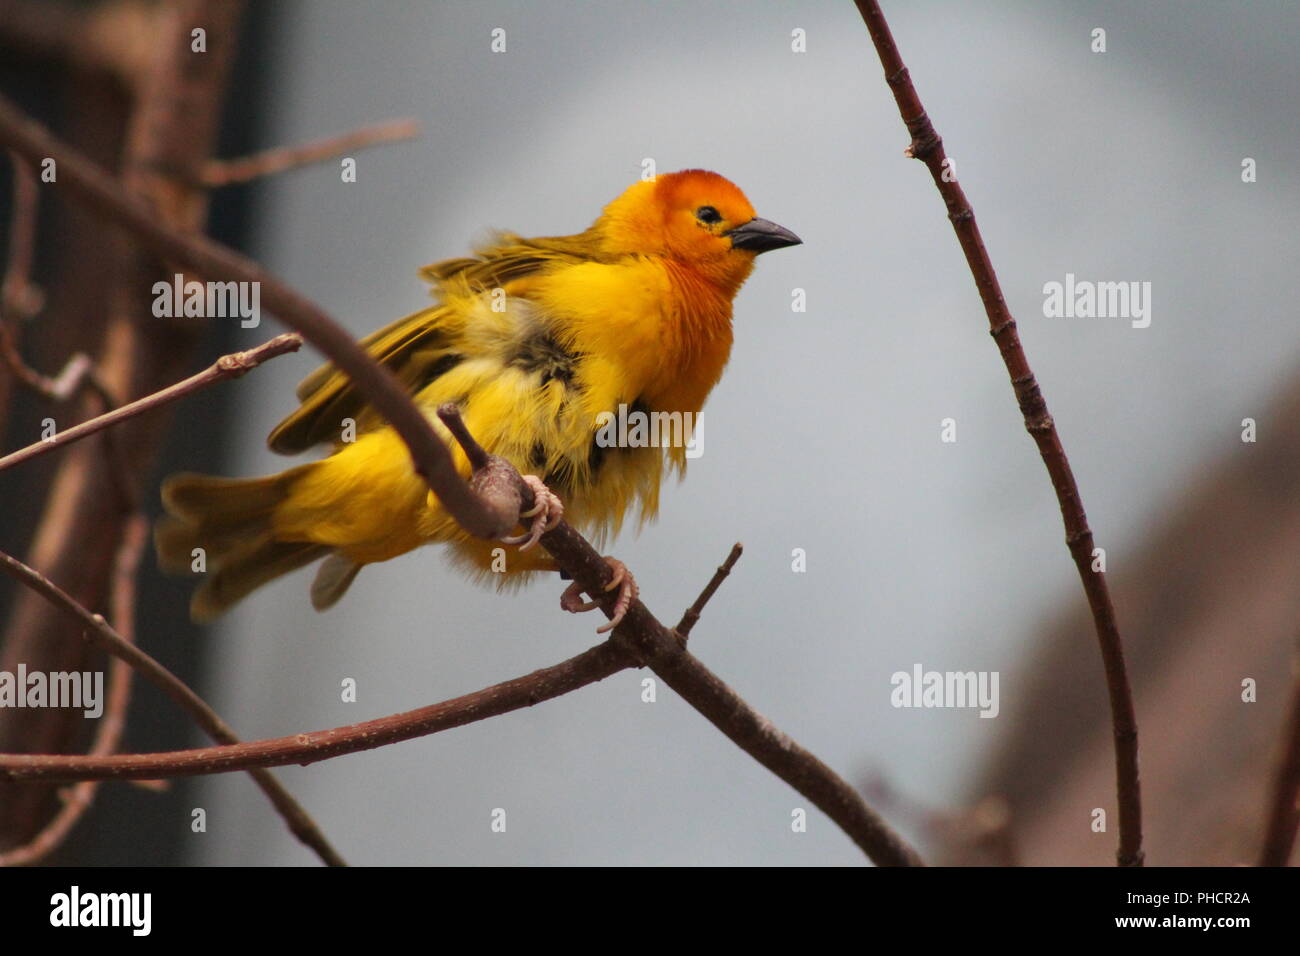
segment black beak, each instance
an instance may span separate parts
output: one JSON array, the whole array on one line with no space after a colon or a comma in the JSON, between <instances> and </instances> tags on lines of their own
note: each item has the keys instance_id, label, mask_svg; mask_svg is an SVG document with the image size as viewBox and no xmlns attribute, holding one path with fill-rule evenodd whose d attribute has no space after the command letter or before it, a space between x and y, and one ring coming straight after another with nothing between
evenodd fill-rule
<instances>
[{"instance_id":1,"label":"black beak","mask_svg":"<svg viewBox=\"0 0 1300 956\"><path fill-rule=\"evenodd\" d=\"M733 248L746 249L758 253L801 244L802 240L790 230L765 219L755 218L723 234L731 238Z\"/></svg>"}]
</instances>

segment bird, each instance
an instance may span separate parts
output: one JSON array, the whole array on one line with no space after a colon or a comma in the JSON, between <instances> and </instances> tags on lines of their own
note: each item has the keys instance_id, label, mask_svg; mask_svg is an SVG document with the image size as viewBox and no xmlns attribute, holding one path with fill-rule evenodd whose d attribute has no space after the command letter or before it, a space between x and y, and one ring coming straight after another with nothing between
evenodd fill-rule
<instances>
[{"instance_id":1,"label":"bird","mask_svg":"<svg viewBox=\"0 0 1300 956\"><path fill-rule=\"evenodd\" d=\"M326 363L297 386L298 407L269 433L272 451L292 456L323 445L328 455L269 476L239 479L180 472L162 482L163 514L153 535L162 570L202 575L189 605L194 620L209 622L264 583L321 560L309 596L319 612L336 604L362 569L428 544L441 544L459 569L506 587L559 567L535 543L563 517L601 545L635 510L642 526L657 515L661 481L686 472L686 441L609 440L611 415L698 416L727 364L733 342L732 303L759 254L802 243L792 231L758 216L742 190L717 172L691 169L640 178L605 207L589 228L577 234L534 238L496 231L469 256L441 261L420 270L435 302L361 339L370 356L393 372L450 447L459 473L469 476L468 460L435 413L440 405L454 402L481 447L513 464L534 492L535 506L520 519L525 531L491 542L462 530L420 478L401 439L336 367ZM607 556L617 594L607 630L618 624L639 590L623 563ZM561 607L576 612L597 607L574 583L561 596Z\"/></svg>"}]
</instances>

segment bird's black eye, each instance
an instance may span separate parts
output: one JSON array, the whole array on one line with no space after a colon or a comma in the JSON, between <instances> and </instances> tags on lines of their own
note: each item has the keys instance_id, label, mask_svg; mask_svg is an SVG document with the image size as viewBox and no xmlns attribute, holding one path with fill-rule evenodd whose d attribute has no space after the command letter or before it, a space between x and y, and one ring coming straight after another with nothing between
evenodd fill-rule
<instances>
[{"instance_id":1,"label":"bird's black eye","mask_svg":"<svg viewBox=\"0 0 1300 956\"><path fill-rule=\"evenodd\" d=\"M721 221L722 217L714 207L706 205L699 208L696 212L697 219L706 224L713 224Z\"/></svg>"}]
</instances>

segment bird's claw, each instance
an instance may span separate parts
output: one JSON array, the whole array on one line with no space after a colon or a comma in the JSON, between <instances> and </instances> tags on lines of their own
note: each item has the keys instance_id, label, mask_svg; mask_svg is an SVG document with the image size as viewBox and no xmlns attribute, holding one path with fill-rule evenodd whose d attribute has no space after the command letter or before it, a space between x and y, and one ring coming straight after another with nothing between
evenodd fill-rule
<instances>
[{"instance_id":1,"label":"bird's claw","mask_svg":"<svg viewBox=\"0 0 1300 956\"><path fill-rule=\"evenodd\" d=\"M597 634L604 634L616 627L623 619L631 605L639 596L639 588L630 572L622 562L607 555L604 559L610 568L613 575L604 590L608 592L618 588L618 594L610 620L604 625L597 628ZM572 613L581 613L600 607L600 602L595 600L587 601L582 600L583 587L576 581L568 586L561 596L561 608Z\"/></svg>"},{"instance_id":2,"label":"bird's claw","mask_svg":"<svg viewBox=\"0 0 1300 956\"><path fill-rule=\"evenodd\" d=\"M532 491L534 496L534 507L519 514L521 519L532 518L529 532L521 535L502 538L503 543L511 545L520 545L520 550L525 551L534 546L543 534L558 526L563 517L564 507L559 497L552 493L538 477L533 475L523 475L522 479Z\"/></svg>"}]
</instances>

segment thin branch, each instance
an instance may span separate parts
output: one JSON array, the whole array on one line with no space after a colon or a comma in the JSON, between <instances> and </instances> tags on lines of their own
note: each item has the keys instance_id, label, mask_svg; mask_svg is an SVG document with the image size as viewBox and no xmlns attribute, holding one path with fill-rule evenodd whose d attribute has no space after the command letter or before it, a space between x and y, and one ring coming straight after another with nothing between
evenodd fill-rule
<instances>
[{"instance_id":1,"label":"thin branch","mask_svg":"<svg viewBox=\"0 0 1300 956\"><path fill-rule=\"evenodd\" d=\"M733 546L729 555L722 565L717 568L713 577L691 607L687 609L674 631L683 644L688 640L690 632L700 617L703 609L730 573L743 553L743 545L738 541Z\"/></svg>"},{"instance_id":2,"label":"thin branch","mask_svg":"<svg viewBox=\"0 0 1300 956\"><path fill-rule=\"evenodd\" d=\"M1118 865L1143 865L1141 800L1138 770L1138 731L1121 638L1104 573L1092 569L1094 545L1078 486L1041 390L1029 365L969 202L948 168L942 142L923 107L876 0L855 0L872 38L904 122L913 139L907 154L925 163L943 199L987 313L991 332L1006 365L1028 432L1035 441L1050 476L1062 512L1067 541L1092 612L1104 666L1114 734L1119 820Z\"/></svg>"},{"instance_id":3,"label":"thin branch","mask_svg":"<svg viewBox=\"0 0 1300 956\"><path fill-rule=\"evenodd\" d=\"M299 349L303 343L301 337L292 333L284 333L252 349L223 356L203 371L174 385L112 410L56 434L48 440L40 441L0 458L0 472L42 454L73 443L121 422L177 400L221 380L240 377L267 360Z\"/></svg>"},{"instance_id":4,"label":"thin branch","mask_svg":"<svg viewBox=\"0 0 1300 956\"><path fill-rule=\"evenodd\" d=\"M418 121L412 118L401 118L363 127L350 132L296 146L276 148L242 158L226 160L211 160L204 164L197 178L197 184L205 187L216 188L242 183L302 166L326 161L356 150L415 138L421 129Z\"/></svg>"},{"instance_id":5,"label":"thin branch","mask_svg":"<svg viewBox=\"0 0 1300 956\"><path fill-rule=\"evenodd\" d=\"M152 657L117 633L101 614L93 614L38 572L4 552L0 552L0 570L38 593L76 622L84 639L140 672L194 719L197 725L214 740L224 744L238 744L239 740L233 731L195 692ZM249 772L297 837L329 865L346 865L330 845L309 815L269 772L258 769ZM72 759L113 760L113 755ZM83 777L74 779L103 779L107 778ZM141 776L164 776L164 773Z\"/></svg>"},{"instance_id":6,"label":"thin branch","mask_svg":"<svg viewBox=\"0 0 1300 956\"><path fill-rule=\"evenodd\" d=\"M12 172L11 208L5 269L0 285L0 348L6 361L12 366L12 357L18 355L17 342L24 324L41 311L44 296L31 281L37 241L39 202L39 188L34 170L16 154L10 151L9 155ZM0 379L0 422L6 422L16 376Z\"/></svg>"},{"instance_id":7,"label":"thin branch","mask_svg":"<svg viewBox=\"0 0 1300 956\"><path fill-rule=\"evenodd\" d=\"M15 379L30 390L48 400L63 404L87 390L95 397L102 411L101 417L111 416L117 405L112 393L100 378L92 360L83 353L76 353L69 359L60 373L54 377L45 376L25 363L14 341L14 329L0 322L0 358L13 374ZM138 507L139 495L134 483L125 450L117 433L106 431L104 439L114 484L125 510L132 511ZM83 434L64 441L42 440L15 454L15 464L27 457L33 457L58 445L73 441L100 429L88 429ZM6 459L0 459L0 472L6 467Z\"/></svg>"},{"instance_id":8,"label":"thin branch","mask_svg":"<svg viewBox=\"0 0 1300 956\"><path fill-rule=\"evenodd\" d=\"M135 583L137 571L148 537L148 521L138 512L126 526L122 542L114 561L111 604L114 629L125 642L134 644L136 592ZM63 805L59 812L26 844L0 854L0 866L30 865L41 860L58 848L92 805L99 785L99 781L81 781L62 795ZM108 697L88 756L102 756L116 752L124 732L134 670L121 658L113 658L110 667Z\"/></svg>"},{"instance_id":9,"label":"thin branch","mask_svg":"<svg viewBox=\"0 0 1300 956\"><path fill-rule=\"evenodd\" d=\"M0 349L5 364L16 379L32 391L51 401L63 403L74 397L86 386L93 390L110 409L115 405L106 388L95 378L93 361L83 353L75 353L56 376L47 376L28 366L22 358L12 334L12 330L6 325L0 325Z\"/></svg>"},{"instance_id":10,"label":"thin branch","mask_svg":"<svg viewBox=\"0 0 1300 956\"><path fill-rule=\"evenodd\" d=\"M163 257L219 279L260 283L263 304L328 356L402 438L412 453L414 468L435 493L445 510L469 533L481 537L499 536L500 514L497 503L480 494L457 473L450 453L393 374L361 349L351 336L317 306L266 272L253 261L199 235L179 232L160 222L119 183L0 97L0 144L10 145L32 163L49 155L59 162L60 184ZM646 662L673 688L733 741L827 813L878 865L919 865L916 853L873 812L852 788L812 754L781 733L684 649L679 640L636 599L612 638L625 651ZM607 561L572 527L563 522L540 538L542 544L564 570L590 594L602 594L613 573ZM2 760L10 776L45 772L79 759L52 755L25 755ZM162 775L148 756L102 757L120 771L145 765L144 777ZM610 617L617 595L607 594L601 607Z\"/></svg>"},{"instance_id":11,"label":"thin branch","mask_svg":"<svg viewBox=\"0 0 1300 956\"><path fill-rule=\"evenodd\" d=\"M1266 831L1259 866L1286 866L1291 857L1300 824L1300 644L1292 662L1293 684L1291 706L1282 737L1282 752L1272 791Z\"/></svg>"},{"instance_id":12,"label":"thin branch","mask_svg":"<svg viewBox=\"0 0 1300 956\"><path fill-rule=\"evenodd\" d=\"M0 318L6 323L18 324L29 319L39 311L42 297L31 283L31 279L36 247L39 201L39 187L34 169L10 151L13 180L9 238L4 276L0 284Z\"/></svg>"},{"instance_id":13,"label":"thin branch","mask_svg":"<svg viewBox=\"0 0 1300 956\"><path fill-rule=\"evenodd\" d=\"M634 663L611 639L561 663L474 692L418 709L337 728L227 745L161 753L116 755L94 758L78 755L0 755L0 780L125 780L202 775L297 764L305 766L321 760L385 746L480 721L558 697L611 676Z\"/></svg>"},{"instance_id":14,"label":"thin branch","mask_svg":"<svg viewBox=\"0 0 1300 956\"><path fill-rule=\"evenodd\" d=\"M439 406L436 414L463 450L471 468L470 489L492 511L494 532L489 537L500 538L518 523L523 512L531 509L535 504L533 492L512 465L502 457L489 454L476 440L463 420L459 405L449 402Z\"/></svg>"}]
</instances>

